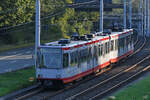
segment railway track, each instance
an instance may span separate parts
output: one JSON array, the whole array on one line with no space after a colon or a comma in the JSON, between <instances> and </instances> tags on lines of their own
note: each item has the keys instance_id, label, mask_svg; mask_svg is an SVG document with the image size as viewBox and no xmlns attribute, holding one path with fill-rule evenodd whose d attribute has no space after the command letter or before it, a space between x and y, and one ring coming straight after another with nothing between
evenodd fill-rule
<instances>
[{"instance_id":1,"label":"railway track","mask_svg":"<svg viewBox=\"0 0 150 100\"><path fill-rule=\"evenodd\" d=\"M105 96L113 90L117 88L125 83L126 83L137 76L150 69L150 66L147 65L150 65L149 59L150 61L150 55L148 55L148 56L136 64L125 70L119 73L114 76L113 76L108 79L93 86L83 91L68 98L65 100L89 100L87 99L91 100L100 99L100 98Z\"/></svg>"},{"instance_id":2,"label":"railway track","mask_svg":"<svg viewBox=\"0 0 150 100\"><path fill-rule=\"evenodd\" d=\"M18 97L15 97L15 100L26 100L24 99L30 100L35 100L31 98L32 99L29 99L29 97L33 97L32 96L37 94L38 96L38 100L41 99L39 100L44 100L50 98L54 96L58 96L56 95L63 93L65 91L67 91L71 89L72 90L78 86L78 85L83 84L83 83L88 81L94 78L96 76L93 76L89 78L84 79L86 80L80 81L77 83L73 85L67 86L65 89L57 91L53 90L55 91L51 90L53 91L45 91L43 92L44 89L42 88L36 89L38 90L32 90L34 91L30 92ZM137 52L132 55L129 56L132 56L139 52L144 46L144 43L141 47L139 44L141 43L138 37L137 40L134 45L136 45L140 47L140 48L136 50ZM102 74L101 72L100 74ZM46 93L47 92L49 93Z\"/></svg>"},{"instance_id":3,"label":"railway track","mask_svg":"<svg viewBox=\"0 0 150 100\"><path fill-rule=\"evenodd\" d=\"M134 46L138 43L139 39L138 35L137 37L136 35L136 41L134 42Z\"/></svg>"},{"instance_id":4,"label":"railway track","mask_svg":"<svg viewBox=\"0 0 150 100\"><path fill-rule=\"evenodd\" d=\"M142 44L144 44L145 38L146 37L140 38L138 37L136 41L134 43L134 48L135 52L141 51L139 50L141 49L139 49ZM144 42L143 40L144 38Z\"/></svg>"},{"instance_id":5,"label":"railway track","mask_svg":"<svg viewBox=\"0 0 150 100\"><path fill-rule=\"evenodd\" d=\"M130 65L126 67L124 66L123 65L121 69L118 68L119 69L118 72L114 71L111 70L110 73L106 73L106 75L104 75L98 76L101 78L96 78L91 81L91 79L89 83L86 83L82 85L78 88L75 90L76 89L72 89L72 91L70 90L66 93L64 93L61 95L50 98L49 100L58 99L56 100L61 100L62 98L68 100L72 99L73 98L75 97L74 96L76 97L77 94L79 94L86 90L87 88L92 87L93 87L93 84L101 84L98 82L105 83L108 79L109 81L112 77L112 80L115 76L117 77L122 74L121 73L123 74L124 70L128 71L127 70L127 69L130 70L135 68L139 63L136 64L135 64L132 66ZM146 38L144 38L144 43L142 40L142 47L141 45L139 46L140 48L136 50L136 52L131 56L129 57L133 57L132 56L137 54L139 51L143 49L143 48L146 44ZM138 60L135 62L140 62L138 61L142 62L140 60L148 56L147 55L146 53L144 56L143 54L143 58L139 59L135 59ZM120 73L121 74L116 74L116 73ZM98 81L97 83L94 81ZM105 87L107 86L103 86L101 87ZM76 100L76 99L78 100L78 98L76 98L75 99ZM115 70L116 68L112 69ZM130 61L128 62L133 62L131 61ZM84 98L80 99L82 100ZM74 94L75 94L75 95L71 95ZM102 76L104 77L101 77Z\"/></svg>"},{"instance_id":6,"label":"railway track","mask_svg":"<svg viewBox=\"0 0 150 100\"><path fill-rule=\"evenodd\" d=\"M144 69L144 67L138 70L137 72L133 74L129 77L124 77L124 80L114 84L113 86L104 91L97 94L92 97L91 96L89 100L93 100L100 99L103 94L103 96L106 95L108 93L109 93L115 89L121 86L130 81L132 81L138 76L146 72L146 71L150 71L150 66L145 67ZM148 58L148 60L149 60L149 59ZM133 72L133 71L132 70L132 72Z\"/></svg>"}]
</instances>

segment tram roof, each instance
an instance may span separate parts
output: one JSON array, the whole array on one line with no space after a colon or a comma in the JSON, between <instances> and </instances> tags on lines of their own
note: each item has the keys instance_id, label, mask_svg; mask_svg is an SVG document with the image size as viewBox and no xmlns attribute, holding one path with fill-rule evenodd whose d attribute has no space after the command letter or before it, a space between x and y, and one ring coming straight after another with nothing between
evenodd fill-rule
<instances>
[{"instance_id":1,"label":"tram roof","mask_svg":"<svg viewBox=\"0 0 150 100\"><path fill-rule=\"evenodd\" d=\"M101 36L96 36L90 40L85 41L81 40L75 41L71 40L70 43L66 44L63 45L58 43L59 41L52 42L48 43L44 43L46 44L40 46L40 47L44 47L57 48L64 48L64 50L66 50L70 48L71 47L77 48L82 46L85 45L91 44L104 41L109 39L111 37L112 38L119 37L123 34L127 34L129 32L133 31L133 29L127 29L122 32L113 32L109 35Z\"/></svg>"}]
</instances>

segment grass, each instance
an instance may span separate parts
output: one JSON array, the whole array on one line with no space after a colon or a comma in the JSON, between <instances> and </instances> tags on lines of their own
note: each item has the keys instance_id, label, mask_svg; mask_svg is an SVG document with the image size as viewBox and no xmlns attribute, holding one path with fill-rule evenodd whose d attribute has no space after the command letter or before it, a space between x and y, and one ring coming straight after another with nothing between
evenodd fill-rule
<instances>
[{"instance_id":1,"label":"grass","mask_svg":"<svg viewBox=\"0 0 150 100\"><path fill-rule=\"evenodd\" d=\"M15 49L24 48L36 45L33 43L27 43L29 44L25 44L13 45L2 45L0 49L0 53L1 52L7 51ZM42 43L51 42L49 41L42 41Z\"/></svg>"},{"instance_id":2,"label":"grass","mask_svg":"<svg viewBox=\"0 0 150 100\"><path fill-rule=\"evenodd\" d=\"M141 81L133 85L131 85L126 88L122 90L118 93L116 93L115 98L117 98L113 100L150 100L150 76Z\"/></svg>"},{"instance_id":3,"label":"grass","mask_svg":"<svg viewBox=\"0 0 150 100\"><path fill-rule=\"evenodd\" d=\"M4 43L7 41L8 43L8 40L6 39L2 39L0 36L0 46L1 44L0 52L2 52L14 49L23 48L27 47L34 46L35 43L34 28L32 24L31 25L27 25L26 27L26 25L19 28L19 31L18 28L16 29L11 30L7 33L10 34L14 34L12 35L11 36L11 45L9 40L9 44L7 43L8 44ZM42 35L41 36L41 44L57 40L62 37L61 35L61 31L58 30L57 27L56 28L52 29L54 28L51 29L51 27L48 31L44 30L41 31Z\"/></svg>"},{"instance_id":4,"label":"grass","mask_svg":"<svg viewBox=\"0 0 150 100\"><path fill-rule=\"evenodd\" d=\"M33 66L32 68L24 69L13 72L11 72L3 74L0 75L0 96L3 96L7 94L17 90L20 89L27 87L35 83L35 81L30 82L29 79L29 78L34 77L35 79L35 70Z\"/></svg>"},{"instance_id":5,"label":"grass","mask_svg":"<svg viewBox=\"0 0 150 100\"><path fill-rule=\"evenodd\" d=\"M3 45L5 44L1 45L0 52L8 51L11 50L15 49L24 48L28 47L33 46L36 44L34 43L27 43L25 44L21 43L23 44L13 45ZM51 42L57 39L57 38L53 39L52 39L48 41L49 40L43 41L42 39L41 44L44 43Z\"/></svg>"}]
</instances>

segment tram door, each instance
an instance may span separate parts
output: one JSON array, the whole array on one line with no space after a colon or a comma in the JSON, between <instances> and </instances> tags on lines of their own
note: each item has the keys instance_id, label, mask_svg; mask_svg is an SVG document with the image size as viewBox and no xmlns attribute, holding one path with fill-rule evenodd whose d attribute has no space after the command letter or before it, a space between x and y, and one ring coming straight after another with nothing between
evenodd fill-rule
<instances>
[{"instance_id":1,"label":"tram door","mask_svg":"<svg viewBox=\"0 0 150 100\"><path fill-rule=\"evenodd\" d=\"M91 66L93 69L94 65L94 45L92 45L91 52L92 55L91 56L92 63Z\"/></svg>"},{"instance_id":2,"label":"tram door","mask_svg":"<svg viewBox=\"0 0 150 100\"><path fill-rule=\"evenodd\" d=\"M93 48L91 44L89 47L88 45L88 50L87 63L87 69L89 69L93 68L93 55L92 57Z\"/></svg>"},{"instance_id":3,"label":"tram door","mask_svg":"<svg viewBox=\"0 0 150 100\"><path fill-rule=\"evenodd\" d=\"M111 57L110 53L111 55L111 36L110 38L107 45L108 52L107 56L108 54L107 58L109 62L111 58Z\"/></svg>"},{"instance_id":4,"label":"tram door","mask_svg":"<svg viewBox=\"0 0 150 100\"><path fill-rule=\"evenodd\" d=\"M111 54L111 44L112 46L111 41L111 36L108 42L108 59L110 60L112 58L110 54ZM113 46L112 47L113 49Z\"/></svg>"},{"instance_id":5,"label":"tram door","mask_svg":"<svg viewBox=\"0 0 150 100\"><path fill-rule=\"evenodd\" d=\"M98 45L97 44L93 44L92 47L92 63L93 61L92 67L94 67L98 66L98 52L97 47Z\"/></svg>"}]
</instances>

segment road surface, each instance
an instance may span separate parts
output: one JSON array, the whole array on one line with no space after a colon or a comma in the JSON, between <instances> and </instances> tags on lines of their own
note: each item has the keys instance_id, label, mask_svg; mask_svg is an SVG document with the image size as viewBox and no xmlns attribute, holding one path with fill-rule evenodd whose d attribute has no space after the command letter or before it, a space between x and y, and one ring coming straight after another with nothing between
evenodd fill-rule
<instances>
[{"instance_id":1,"label":"road surface","mask_svg":"<svg viewBox=\"0 0 150 100\"><path fill-rule=\"evenodd\" d=\"M3 73L13 71L24 68L29 67L33 65L34 65L34 61L32 57L33 53L33 47L30 47L26 48L20 49L8 51L1 53L0 54L0 74Z\"/></svg>"}]
</instances>

